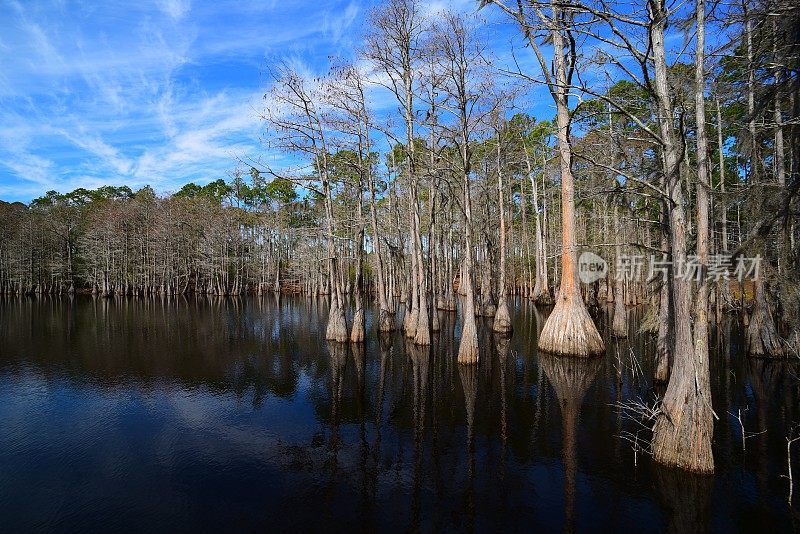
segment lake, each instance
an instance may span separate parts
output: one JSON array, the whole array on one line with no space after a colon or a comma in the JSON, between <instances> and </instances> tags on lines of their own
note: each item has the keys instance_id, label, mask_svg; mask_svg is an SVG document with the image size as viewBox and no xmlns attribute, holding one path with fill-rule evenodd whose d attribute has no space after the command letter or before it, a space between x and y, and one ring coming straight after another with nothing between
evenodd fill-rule
<instances>
[{"instance_id":1,"label":"lake","mask_svg":"<svg viewBox=\"0 0 800 534\"><path fill-rule=\"evenodd\" d=\"M399 332L380 338L372 328L371 309L367 314L368 340L363 346L342 346L325 342L326 299L267 295L261 298L95 299L91 297L0 299L0 511L4 531L214 530L505 531L791 531L797 528L799 486L790 507L786 440L798 422L798 366L792 363L748 359L740 349L742 328L734 315L711 332L711 376L715 421L715 476L695 477L655 465L645 452L649 435L621 405L639 399L652 404L656 396L651 377L655 338L638 332L641 308L630 309L629 340L611 340L608 310L599 310L596 319L608 345L605 357L583 360L537 354L536 337L548 312L519 299L511 305L515 332L509 341L492 335L489 322L480 325L481 365L463 367L456 364L458 325L455 314L442 313L442 329L429 350L412 346Z\"/></svg>"}]
</instances>

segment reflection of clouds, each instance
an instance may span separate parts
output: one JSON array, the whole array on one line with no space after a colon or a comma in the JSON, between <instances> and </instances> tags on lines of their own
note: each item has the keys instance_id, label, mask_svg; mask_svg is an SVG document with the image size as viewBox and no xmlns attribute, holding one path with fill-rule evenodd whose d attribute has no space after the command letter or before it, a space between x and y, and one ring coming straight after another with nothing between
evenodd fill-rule
<instances>
[{"instance_id":1,"label":"reflection of clouds","mask_svg":"<svg viewBox=\"0 0 800 534\"><path fill-rule=\"evenodd\" d=\"M76 453L82 450L92 456L97 464L118 471L136 457L148 453L141 440L150 445L161 466L169 467L190 457L194 463L225 464L233 457L238 456L278 465L274 458L281 450L286 440L305 438L305 418L296 416L290 402L272 399L258 412L243 410L243 403L231 394L220 395L201 388L191 389L173 388L154 394L141 395L138 391L116 390L112 392L90 388L76 388L74 383L51 388L42 385L40 380L27 378L4 389L12 400L4 404L0 412L9 428L2 439L17 445L10 449L22 451L32 446L32 441L52 432L55 425L64 429L56 433L54 443L67 438Z\"/></svg>"},{"instance_id":2,"label":"reflection of clouds","mask_svg":"<svg viewBox=\"0 0 800 534\"><path fill-rule=\"evenodd\" d=\"M258 307L253 299L192 301L190 314L152 300L74 301L69 337L61 331L65 315L51 302L29 300L20 311L8 303L0 330L0 508L34 511L45 527L90 510L110 528L166 526L187 529L210 518L257 523L280 516L282 525L317 527L326 512L332 521L352 521L352 514L374 505L377 523L407 530L416 491L422 516L465 523L464 494L473 461L475 516L477 525L496 520L496 530L510 530L524 520L531 530L561 530L565 505L573 510L578 528L590 522L600 530L612 530L642 514L652 519L656 530L672 519L666 509L684 498L641 468L632 476L631 458L616 453L616 414L610 403L639 394L638 382L618 389L613 359L578 361L535 354L535 319L531 309L515 318L515 337L487 342L485 365L468 369L456 364L451 320L430 351L406 345L403 335L368 337L362 352L347 347L338 410L336 472L331 467L332 362L323 341L325 306L317 313L311 300L282 297L279 307L269 295ZM743 381L730 384L733 409L754 400L770 409L770 435L781 442L783 418L773 407L795 391L787 389L789 370L781 363L782 371L752 367ZM748 505L767 494L753 479L758 469L775 465L767 458L720 474L725 488L733 478L747 481L713 496ZM502 406L506 404L507 454L501 454ZM277 343L270 336L277 317L284 333ZM470 458L468 431L473 434L474 459ZM609 506L622 511L618 514L597 514ZM328 502L319 498L326 490L333 494ZM605 360L603 373L594 367ZM499 397L505 383L505 404ZM310 503L299 511L296 502ZM625 344L639 343L634 335Z\"/></svg>"},{"instance_id":3,"label":"reflection of clouds","mask_svg":"<svg viewBox=\"0 0 800 534\"><path fill-rule=\"evenodd\" d=\"M281 464L275 457L289 440L307 441L308 421L313 421L313 409L307 405L272 397L258 410L249 410L249 404L230 393L220 394L204 387L183 388L165 384L156 392L145 393L135 388L98 389L84 382L60 379L46 379L31 372L25 371L13 376L7 374L1 379L0 414L5 428L0 441L8 445L2 449L6 455L33 449L39 444L54 454L59 440L66 439L75 453L82 450L91 455L98 464L119 471L133 456L142 455L146 450L134 446L143 436L150 442L161 465L169 466L188 455L195 460L212 464L225 463L232 456L247 457L275 465ZM49 439L44 438L49 434L56 434Z\"/></svg>"}]
</instances>

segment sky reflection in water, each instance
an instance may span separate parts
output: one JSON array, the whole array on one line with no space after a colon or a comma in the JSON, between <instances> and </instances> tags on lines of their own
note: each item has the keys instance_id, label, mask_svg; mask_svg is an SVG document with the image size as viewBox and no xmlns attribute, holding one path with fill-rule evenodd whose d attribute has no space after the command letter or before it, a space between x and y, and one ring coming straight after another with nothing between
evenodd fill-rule
<instances>
[{"instance_id":1,"label":"sky reflection in water","mask_svg":"<svg viewBox=\"0 0 800 534\"><path fill-rule=\"evenodd\" d=\"M640 309L629 310L631 339L615 342L608 337L609 316L601 309L597 318L608 344L607 356L589 361L536 355L536 334L546 314L521 300L514 305L514 337L499 340L481 325L482 363L477 369L455 364L459 326L454 315L443 313L443 328L429 351L409 345L400 333L378 338L367 315L368 340L362 348L325 343L326 300L269 296L258 299L0 299L0 511L9 530L216 529L228 528L401 530L696 531L792 531L798 508L787 505L786 436L797 418L798 380L794 364L750 360L739 354L739 327L730 318L712 336L712 384L717 421L714 448L717 470L714 478L694 477L659 468L619 437L623 431L636 432L636 425L622 417L613 404L637 398L655 399L651 381L654 340L637 333ZM769 429L741 446L740 409L747 432Z\"/></svg>"}]
</instances>

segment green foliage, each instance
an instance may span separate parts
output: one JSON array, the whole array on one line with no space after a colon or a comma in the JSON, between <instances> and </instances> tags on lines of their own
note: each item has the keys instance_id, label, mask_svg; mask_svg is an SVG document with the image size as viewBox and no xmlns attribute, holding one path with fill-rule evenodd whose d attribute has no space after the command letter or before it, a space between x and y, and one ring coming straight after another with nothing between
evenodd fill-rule
<instances>
[{"instance_id":1,"label":"green foliage","mask_svg":"<svg viewBox=\"0 0 800 534\"><path fill-rule=\"evenodd\" d=\"M177 198L195 198L199 197L207 199L217 205L221 204L223 200L232 192L232 188L222 179L217 179L204 186L199 186L193 183L186 184L173 196Z\"/></svg>"},{"instance_id":2,"label":"green foliage","mask_svg":"<svg viewBox=\"0 0 800 534\"><path fill-rule=\"evenodd\" d=\"M147 185L135 192L134 197L138 201L150 203L156 201L156 194L152 187Z\"/></svg>"},{"instance_id":3,"label":"green foliage","mask_svg":"<svg viewBox=\"0 0 800 534\"><path fill-rule=\"evenodd\" d=\"M282 178L275 178L264 187L265 198L276 202L280 204L288 204L294 202L298 197L298 195L294 188L294 185L288 179Z\"/></svg>"},{"instance_id":4,"label":"green foliage","mask_svg":"<svg viewBox=\"0 0 800 534\"><path fill-rule=\"evenodd\" d=\"M404 144L397 143L392 146L389 152L385 155L386 165L392 172L399 173L407 166L409 158L408 147ZM418 137L414 139L414 146L415 166L425 165L428 160L428 145L426 140Z\"/></svg>"},{"instance_id":5,"label":"green foliage","mask_svg":"<svg viewBox=\"0 0 800 534\"><path fill-rule=\"evenodd\" d=\"M173 195L174 197L179 198L194 198L199 196L202 194L203 188L193 183L188 183L183 186L180 190Z\"/></svg>"},{"instance_id":6,"label":"green foliage","mask_svg":"<svg viewBox=\"0 0 800 534\"><path fill-rule=\"evenodd\" d=\"M573 114L573 122L587 132L594 130L607 130L610 117L615 131L624 130L630 131L638 129L638 125L628 115L635 116L646 124L650 121L650 103L646 92L638 84L625 80L620 80L610 87L603 96L611 101L616 105L611 105L605 100L599 97L584 100L575 110Z\"/></svg>"},{"instance_id":7,"label":"green foliage","mask_svg":"<svg viewBox=\"0 0 800 534\"><path fill-rule=\"evenodd\" d=\"M130 200L135 196L132 190L127 186L103 186L94 190L90 190L83 188L78 188L71 192L65 194L61 194L53 190L47 192L44 196L34 199L30 205L33 208L45 208L63 204L82 206L90 204L113 200Z\"/></svg>"}]
</instances>

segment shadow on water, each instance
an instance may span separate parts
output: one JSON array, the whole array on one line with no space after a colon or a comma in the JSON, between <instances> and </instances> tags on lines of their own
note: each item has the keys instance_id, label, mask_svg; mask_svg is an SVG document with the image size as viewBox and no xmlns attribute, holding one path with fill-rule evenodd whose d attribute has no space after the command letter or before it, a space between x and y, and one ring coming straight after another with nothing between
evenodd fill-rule
<instances>
[{"instance_id":1,"label":"shadow on water","mask_svg":"<svg viewBox=\"0 0 800 534\"><path fill-rule=\"evenodd\" d=\"M717 475L697 478L655 466L644 452L650 435L617 407L634 400L652 402L658 397L652 382L655 339L639 331L643 307L628 308L628 338L611 338L611 307L601 306L592 311L608 346L604 357L578 360L536 353L536 340L549 311L519 299L511 303L514 333L510 338L493 335L490 320L478 318L481 365L469 368L455 363L461 326L456 313L439 311L441 330L433 335L431 347L414 347L400 332L376 335L371 310L366 311L367 340L358 346L325 342L326 297L298 298L269 294L259 298L172 297L145 300L74 298L0 299L0 474L0 511L9 530L209 529L218 528L501 531L505 530L586 531L791 531L798 507L788 504L786 439L799 422L797 363L747 359L742 354L738 318L728 315L711 333L712 394L716 415L714 447ZM621 436L637 436L639 451Z\"/></svg>"}]
</instances>

